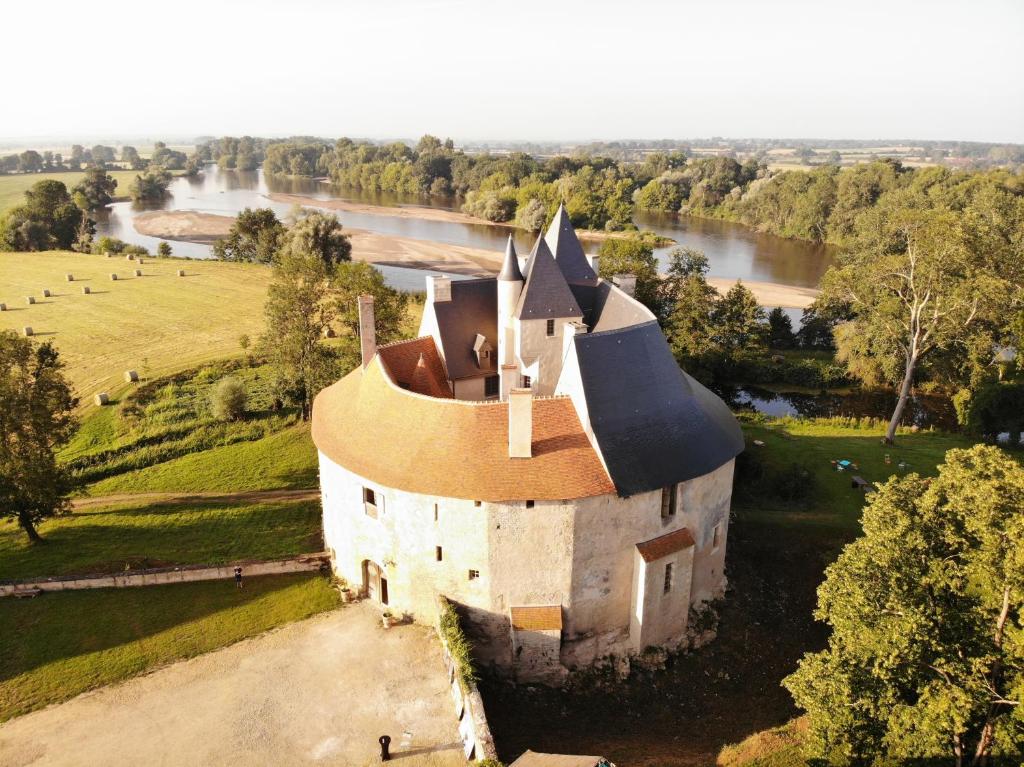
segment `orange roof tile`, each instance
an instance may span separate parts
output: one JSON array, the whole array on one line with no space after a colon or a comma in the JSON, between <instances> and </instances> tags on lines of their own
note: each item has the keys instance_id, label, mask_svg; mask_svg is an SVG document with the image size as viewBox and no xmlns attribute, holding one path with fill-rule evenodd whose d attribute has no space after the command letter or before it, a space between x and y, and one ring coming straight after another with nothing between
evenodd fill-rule
<instances>
[{"instance_id":1,"label":"orange roof tile","mask_svg":"<svg viewBox=\"0 0 1024 767\"><path fill-rule=\"evenodd\" d=\"M530 630L537 631L562 630L562 614L560 605L543 605L539 606L510 606L510 615L512 627L517 630Z\"/></svg>"},{"instance_id":2,"label":"orange roof tile","mask_svg":"<svg viewBox=\"0 0 1024 767\"><path fill-rule=\"evenodd\" d=\"M378 348L378 353L386 369L393 381L403 388L432 397L449 398L453 396L447 380L447 374L433 338L429 335L412 340L399 342Z\"/></svg>"},{"instance_id":3,"label":"orange roof tile","mask_svg":"<svg viewBox=\"0 0 1024 767\"><path fill-rule=\"evenodd\" d=\"M657 560L688 547L693 546L695 542L690 532L686 527L681 529L638 544L636 548L646 563Z\"/></svg>"},{"instance_id":4,"label":"orange roof tile","mask_svg":"<svg viewBox=\"0 0 1024 767\"><path fill-rule=\"evenodd\" d=\"M554 500L587 497L615 493L615 488L583 430L571 400L565 397L540 398L533 401L533 458L510 458L508 454L508 402L473 402L425 397L399 388L388 379L381 360L386 354L379 354L364 371L359 368L319 394L313 407L312 437L319 450L344 468L387 487L429 495L497 502L517 500Z\"/></svg>"}]
</instances>

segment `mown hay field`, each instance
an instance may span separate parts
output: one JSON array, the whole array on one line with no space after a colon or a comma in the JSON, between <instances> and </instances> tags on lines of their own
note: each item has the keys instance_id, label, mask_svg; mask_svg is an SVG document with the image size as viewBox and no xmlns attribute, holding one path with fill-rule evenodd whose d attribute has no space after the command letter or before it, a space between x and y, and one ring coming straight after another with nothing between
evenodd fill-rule
<instances>
[{"instance_id":1,"label":"mown hay field","mask_svg":"<svg viewBox=\"0 0 1024 767\"><path fill-rule=\"evenodd\" d=\"M123 386L124 371L135 370L145 379L240 353L239 338L243 333L255 339L263 328L263 306L270 277L270 268L259 265L147 258L142 266L125 258L60 251L36 253L0 253L0 303L5 303L8 311L0 312L0 328L21 332L26 325L32 328L37 341L51 340L63 356L68 377L85 404L99 391L114 391ZM26 296L35 296L36 304L28 305ZM135 268L142 268L144 276L134 277ZM74 275L74 282L65 281L66 272ZM51 297L43 298L43 288L51 290ZM110 281L110 273L118 273L118 281ZM81 293L84 286L91 288L89 296ZM179 269L184 269L186 277L175 276Z\"/></svg>"}]
</instances>

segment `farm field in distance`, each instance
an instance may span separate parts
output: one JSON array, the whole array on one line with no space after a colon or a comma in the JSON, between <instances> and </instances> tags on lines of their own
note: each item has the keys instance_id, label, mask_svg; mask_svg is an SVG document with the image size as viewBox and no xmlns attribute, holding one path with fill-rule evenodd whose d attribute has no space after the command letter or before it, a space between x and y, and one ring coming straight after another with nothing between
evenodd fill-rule
<instances>
[{"instance_id":1,"label":"farm field in distance","mask_svg":"<svg viewBox=\"0 0 1024 767\"><path fill-rule=\"evenodd\" d=\"M165 374L207 361L239 354L239 336L246 333L255 339L263 328L263 305L270 274L269 268L251 264L147 258L142 266L124 258L62 251L35 253L0 253L0 302L6 303L8 310L0 313L0 328L20 332L25 325L33 328L38 341L52 340L66 365L65 373L83 400L100 391L115 391L122 386L124 370L135 369L144 378ZM52 291L50 299L41 297L44 287ZM35 296L36 304L27 306L26 296ZM143 277L133 277L135 268L143 269ZM75 282L65 282L66 273L74 274ZM91 295L82 295L82 286L90 286ZM177 269L184 269L187 277L175 277ZM110 281L109 273L118 273L118 281Z\"/></svg>"},{"instance_id":2,"label":"farm field in distance","mask_svg":"<svg viewBox=\"0 0 1024 767\"><path fill-rule=\"evenodd\" d=\"M81 171L67 171L63 172L53 172L0 175L0 216L9 209L24 203L24 192L40 181L47 180L55 180L64 183L69 191L85 177L85 173ZM118 182L113 197L118 198L127 198L129 185L141 171L113 169L106 172Z\"/></svg>"}]
</instances>

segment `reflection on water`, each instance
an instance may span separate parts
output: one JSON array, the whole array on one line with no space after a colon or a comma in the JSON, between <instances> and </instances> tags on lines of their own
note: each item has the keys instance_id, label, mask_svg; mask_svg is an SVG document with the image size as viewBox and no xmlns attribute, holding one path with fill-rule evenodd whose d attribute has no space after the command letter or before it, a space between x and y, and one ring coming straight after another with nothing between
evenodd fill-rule
<instances>
[{"instance_id":1,"label":"reflection on water","mask_svg":"<svg viewBox=\"0 0 1024 767\"><path fill-rule=\"evenodd\" d=\"M888 420L891 416L896 403L896 393L890 390L860 389L847 393L815 393L775 392L755 387L748 386L726 392L726 399L734 409L746 409L776 417L790 416L814 418L819 417L871 417ZM947 397L919 394L912 396L905 409L901 424L952 431L958 428L954 408Z\"/></svg>"},{"instance_id":2,"label":"reflection on water","mask_svg":"<svg viewBox=\"0 0 1024 767\"><path fill-rule=\"evenodd\" d=\"M132 222L137 214L151 210L187 210L233 217L245 207L272 208L280 219L288 215L292 205L269 200L269 193L300 194L321 200L336 199L379 205L457 209L457 202L342 189L313 179L267 176L261 171L224 171L211 164L204 173L194 178L175 177L164 200L151 203L118 202L97 214L97 236L108 235L155 250L161 239L138 234ZM678 244L703 250L709 259L711 276L773 282L803 287L815 287L831 260L830 251L822 246L759 234L737 224L663 214L637 214L637 225L675 239ZM529 233L498 226L476 225L343 211L333 211L347 228L361 229L377 233L499 251L503 249L510 230L520 251L529 251L533 238ZM208 259L210 246L170 240L175 255ZM656 251L664 264L669 247ZM420 274L418 284L424 284ZM597 248L591 243L588 250Z\"/></svg>"}]
</instances>

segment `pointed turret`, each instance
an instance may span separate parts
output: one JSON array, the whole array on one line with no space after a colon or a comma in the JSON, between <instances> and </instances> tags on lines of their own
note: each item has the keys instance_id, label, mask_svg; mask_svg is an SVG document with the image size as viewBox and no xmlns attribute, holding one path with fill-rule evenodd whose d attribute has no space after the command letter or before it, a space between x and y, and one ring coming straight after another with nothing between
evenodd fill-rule
<instances>
[{"instance_id":1,"label":"pointed turret","mask_svg":"<svg viewBox=\"0 0 1024 767\"><path fill-rule=\"evenodd\" d=\"M508 238L503 264L498 276L498 281L514 281L523 282L524 278L519 264L519 260L511 233Z\"/></svg>"},{"instance_id":2,"label":"pointed turret","mask_svg":"<svg viewBox=\"0 0 1024 767\"><path fill-rule=\"evenodd\" d=\"M546 233L544 238L567 282L572 285L597 285L597 276L588 261L563 203L561 203Z\"/></svg>"},{"instance_id":3,"label":"pointed turret","mask_svg":"<svg viewBox=\"0 0 1024 767\"><path fill-rule=\"evenodd\" d=\"M528 262L528 275L514 315L521 320L567 318L582 318L583 314L545 239L538 238Z\"/></svg>"}]
</instances>

